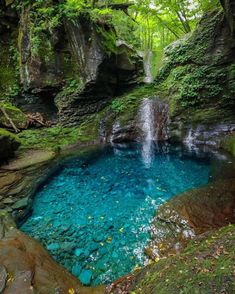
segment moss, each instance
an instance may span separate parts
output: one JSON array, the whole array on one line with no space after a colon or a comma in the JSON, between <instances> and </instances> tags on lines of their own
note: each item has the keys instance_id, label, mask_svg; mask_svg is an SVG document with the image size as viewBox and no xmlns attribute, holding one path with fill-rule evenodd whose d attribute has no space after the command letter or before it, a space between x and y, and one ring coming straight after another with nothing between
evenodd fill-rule
<instances>
[{"instance_id":1,"label":"moss","mask_svg":"<svg viewBox=\"0 0 235 294\"><path fill-rule=\"evenodd\" d=\"M20 143L20 140L18 136L2 128L0 128L0 137L4 137L2 136L6 137L4 136L11 138L12 141L16 141L16 142Z\"/></svg>"},{"instance_id":2,"label":"moss","mask_svg":"<svg viewBox=\"0 0 235 294\"><path fill-rule=\"evenodd\" d=\"M235 85L231 69L234 65L217 67L211 66L198 66L189 64L176 67L171 70L167 78L158 84L156 86L158 95L165 99L169 99L170 107L170 115L173 116L179 115L180 113L189 111L191 112L191 116L195 114L195 120L203 120L212 115L212 119L217 116L218 117L228 117L228 112L226 113L225 109L231 109L234 104L234 93Z\"/></svg>"},{"instance_id":3,"label":"moss","mask_svg":"<svg viewBox=\"0 0 235 294\"><path fill-rule=\"evenodd\" d=\"M191 34L187 35L182 39L175 42L166 48L163 66L159 72L155 83L158 95L169 102L171 119L176 116L185 117L191 121L196 122L200 122L209 121L209 116L212 115L212 122L219 120L233 120L233 114L231 110L235 105L234 95L235 91L235 67L234 63L225 62L228 55L229 45L222 50L215 50L215 41L220 33L219 30L223 25L223 13L220 11L215 11L204 16L197 29ZM222 34L221 38L225 38Z\"/></svg>"},{"instance_id":4,"label":"moss","mask_svg":"<svg viewBox=\"0 0 235 294\"><path fill-rule=\"evenodd\" d=\"M101 121L105 119L106 130L111 131L114 121L117 120L123 125L125 125L129 122L135 119L139 108L139 103L142 101L143 97L153 97L156 91L153 86L143 86L132 90L129 94L118 97L113 100L112 103L101 111L95 114L87 116L84 122L83 122L77 127L65 128L60 126L56 126L51 128L43 128L39 129L22 131L19 135L22 142L21 149L50 149L54 150L71 144L92 142L98 139L99 135ZM71 95L69 91L73 91L73 86L72 89L66 88L65 90L67 94L66 99ZM57 96L57 103L62 103Z\"/></svg>"},{"instance_id":5,"label":"moss","mask_svg":"<svg viewBox=\"0 0 235 294\"><path fill-rule=\"evenodd\" d=\"M20 141L18 137L10 132L4 129L0 128L0 163L7 160L14 155L14 151L16 151L20 145Z\"/></svg>"},{"instance_id":6,"label":"moss","mask_svg":"<svg viewBox=\"0 0 235 294\"><path fill-rule=\"evenodd\" d=\"M79 76L76 76L72 78L68 78L65 80L65 84L63 88L57 95L55 99L56 104L59 109L64 107L69 101L70 99L73 100L73 95L77 95L81 92L84 87L84 86L83 82L79 79Z\"/></svg>"},{"instance_id":7,"label":"moss","mask_svg":"<svg viewBox=\"0 0 235 294\"><path fill-rule=\"evenodd\" d=\"M112 111L117 120L120 122L121 126L125 125L129 122L135 119L139 109L139 106L144 97L155 97L156 95L156 90L153 85L149 85L151 86L144 86L138 87L133 90L128 94L118 97L113 100L111 104L110 111Z\"/></svg>"},{"instance_id":8,"label":"moss","mask_svg":"<svg viewBox=\"0 0 235 294\"><path fill-rule=\"evenodd\" d=\"M64 128L60 127L56 126L58 127L46 128L36 129L30 130L26 130L20 133L19 136L22 142L21 149L50 149L55 150L64 146L75 143L77 142L79 137L81 134L80 130L76 128Z\"/></svg>"},{"instance_id":9,"label":"moss","mask_svg":"<svg viewBox=\"0 0 235 294\"><path fill-rule=\"evenodd\" d=\"M19 135L21 142L22 142L21 149L42 149L57 150L63 147L77 143L84 143L91 142L97 139L98 135L98 119L93 116L88 118L87 121L83 123L78 127L65 128L58 125L50 128L30 129L22 131Z\"/></svg>"},{"instance_id":10,"label":"moss","mask_svg":"<svg viewBox=\"0 0 235 294\"><path fill-rule=\"evenodd\" d=\"M235 135L233 134L231 135L230 135L224 138L221 143L221 148L229 152L234 156L235 156Z\"/></svg>"},{"instance_id":11,"label":"moss","mask_svg":"<svg viewBox=\"0 0 235 294\"><path fill-rule=\"evenodd\" d=\"M218 117L226 117L226 111L220 108L213 107L211 108L197 109L192 115L191 113L191 118L192 124L195 123L195 124L198 123L203 122L212 124L218 122ZM190 116L190 111L188 115Z\"/></svg>"},{"instance_id":12,"label":"moss","mask_svg":"<svg viewBox=\"0 0 235 294\"><path fill-rule=\"evenodd\" d=\"M20 89L19 80L19 69L17 65L18 53L17 48L16 50L16 45L14 42L14 38L12 37L11 41L7 44L0 41L0 100L10 98L15 96L19 94Z\"/></svg>"},{"instance_id":13,"label":"moss","mask_svg":"<svg viewBox=\"0 0 235 294\"><path fill-rule=\"evenodd\" d=\"M11 103L7 102L0 102L0 124L1 126L10 128L12 127L10 123L6 117L4 115L1 110L1 108L4 109L7 114L11 119L14 123L17 128L22 129L26 128L28 124L28 121L26 115L18 108L12 105Z\"/></svg>"},{"instance_id":14,"label":"moss","mask_svg":"<svg viewBox=\"0 0 235 294\"><path fill-rule=\"evenodd\" d=\"M191 241L185 250L179 255L169 257L151 265L142 272L137 275L134 290L133 288L134 293L157 293L161 294L170 293L234 293L235 289L234 272L234 266L235 258L234 253L235 227L234 225L230 225L219 230L203 236L194 241Z\"/></svg>"},{"instance_id":15,"label":"moss","mask_svg":"<svg viewBox=\"0 0 235 294\"><path fill-rule=\"evenodd\" d=\"M106 29L104 28L100 25L96 25L96 29L98 33L101 37L101 44L106 53L110 55L110 54L114 53L115 55L117 52L117 48L116 43L117 37L115 31L112 29L107 30L107 27Z\"/></svg>"}]
</instances>

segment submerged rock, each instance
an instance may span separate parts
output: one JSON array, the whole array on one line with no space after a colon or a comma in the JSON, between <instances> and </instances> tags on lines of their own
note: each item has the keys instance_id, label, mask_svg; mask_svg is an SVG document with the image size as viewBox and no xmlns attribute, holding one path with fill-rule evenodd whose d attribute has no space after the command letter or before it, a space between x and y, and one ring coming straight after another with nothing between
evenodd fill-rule
<instances>
[{"instance_id":1,"label":"submerged rock","mask_svg":"<svg viewBox=\"0 0 235 294\"><path fill-rule=\"evenodd\" d=\"M157 260L144 268L139 270L133 274L122 278L112 283L107 292L111 294L130 293L134 293L139 294L144 293L148 294L157 293L207 293L234 293L234 255L235 225L230 225L218 230L202 235L189 243L187 247L178 255L172 255L161 260Z\"/></svg>"},{"instance_id":2,"label":"submerged rock","mask_svg":"<svg viewBox=\"0 0 235 294\"><path fill-rule=\"evenodd\" d=\"M91 283L92 275L92 271L88 270L83 270L79 276L79 280L81 281L83 285L89 285Z\"/></svg>"},{"instance_id":3,"label":"submerged rock","mask_svg":"<svg viewBox=\"0 0 235 294\"><path fill-rule=\"evenodd\" d=\"M47 248L48 250L53 251L59 250L61 248L60 244L56 243L52 243L48 245Z\"/></svg>"},{"instance_id":4,"label":"submerged rock","mask_svg":"<svg viewBox=\"0 0 235 294\"><path fill-rule=\"evenodd\" d=\"M60 266L53 260L45 249L35 240L17 230L13 221L7 214L0 214L0 280L0 290L4 289L2 293L18 293L19 289L23 293L30 293L39 292L43 294L52 293L67 293L98 294L104 293L104 287L90 288L84 288L81 284L75 277ZM88 270L83 272L82 279L85 284L89 283L92 275L91 271ZM6 277L12 277L6 282Z\"/></svg>"},{"instance_id":5,"label":"submerged rock","mask_svg":"<svg viewBox=\"0 0 235 294\"><path fill-rule=\"evenodd\" d=\"M81 265L77 264L75 264L72 268L72 274L78 277L80 274L82 269Z\"/></svg>"}]
</instances>

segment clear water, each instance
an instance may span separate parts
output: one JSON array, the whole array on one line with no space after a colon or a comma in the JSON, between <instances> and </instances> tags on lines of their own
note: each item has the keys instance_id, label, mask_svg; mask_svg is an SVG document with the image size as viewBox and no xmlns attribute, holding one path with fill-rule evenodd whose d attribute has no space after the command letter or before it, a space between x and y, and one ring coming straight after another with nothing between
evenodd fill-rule
<instances>
[{"instance_id":1,"label":"clear water","mask_svg":"<svg viewBox=\"0 0 235 294\"><path fill-rule=\"evenodd\" d=\"M111 282L115 279L132 271L135 267L143 264L145 260L143 251L149 240L149 226L158 206L176 194L192 188L208 183L210 164L210 159L204 156L197 156L189 153L179 147L162 145L161 147L151 144L151 160L145 157L144 153L145 147L140 145L123 145L116 148L112 147L107 147L84 157L75 157L63 163L62 168L42 186L35 196L32 214L20 228L25 232L40 240L48 249L55 259L82 280L83 284L90 284L94 285Z\"/></svg>"}]
</instances>

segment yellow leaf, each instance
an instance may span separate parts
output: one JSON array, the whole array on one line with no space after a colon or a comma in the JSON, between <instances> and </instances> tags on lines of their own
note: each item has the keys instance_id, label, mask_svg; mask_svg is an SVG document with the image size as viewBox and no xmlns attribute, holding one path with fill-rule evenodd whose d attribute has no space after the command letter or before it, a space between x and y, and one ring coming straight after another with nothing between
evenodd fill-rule
<instances>
[{"instance_id":1,"label":"yellow leaf","mask_svg":"<svg viewBox=\"0 0 235 294\"><path fill-rule=\"evenodd\" d=\"M160 260L159 257L156 257L155 260L155 262L158 262Z\"/></svg>"}]
</instances>

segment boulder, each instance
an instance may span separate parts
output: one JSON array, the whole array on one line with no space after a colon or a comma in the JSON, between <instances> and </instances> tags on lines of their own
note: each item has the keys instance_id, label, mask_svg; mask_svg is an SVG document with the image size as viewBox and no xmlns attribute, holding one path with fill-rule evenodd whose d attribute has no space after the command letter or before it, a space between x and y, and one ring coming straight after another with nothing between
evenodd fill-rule
<instances>
[{"instance_id":1,"label":"boulder","mask_svg":"<svg viewBox=\"0 0 235 294\"><path fill-rule=\"evenodd\" d=\"M88 270L83 270L79 276L79 280L81 281L83 285L89 285L91 283L92 275L92 271Z\"/></svg>"},{"instance_id":2,"label":"boulder","mask_svg":"<svg viewBox=\"0 0 235 294\"><path fill-rule=\"evenodd\" d=\"M235 207L235 185L234 178L230 179L218 180L200 188L187 191L178 196L174 197L169 201L161 206L158 211L151 228L151 237L152 241L146 251L147 255L153 259L180 251L188 242L189 239L191 239L197 235L225 226L231 223L235 223L235 217L234 213Z\"/></svg>"},{"instance_id":3,"label":"boulder","mask_svg":"<svg viewBox=\"0 0 235 294\"><path fill-rule=\"evenodd\" d=\"M20 145L20 142L17 136L11 133L10 132L0 128L0 163L5 162L9 159L9 158L14 156L14 152L17 150Z\"/></svg>"},{"instance_id":4,"label":"boulder","mask_svg":"<svg viewBox=\"0 0 235 294\"><path fill-rule=\"evenodd\" d=\"M0 127L8 128L12 129L14 123L14 126L18 129L26 129L28 125L28 120L26 115L18 108L14 106L10 103L6 102L0 102Z\"/></svg>"}]
</instances>

